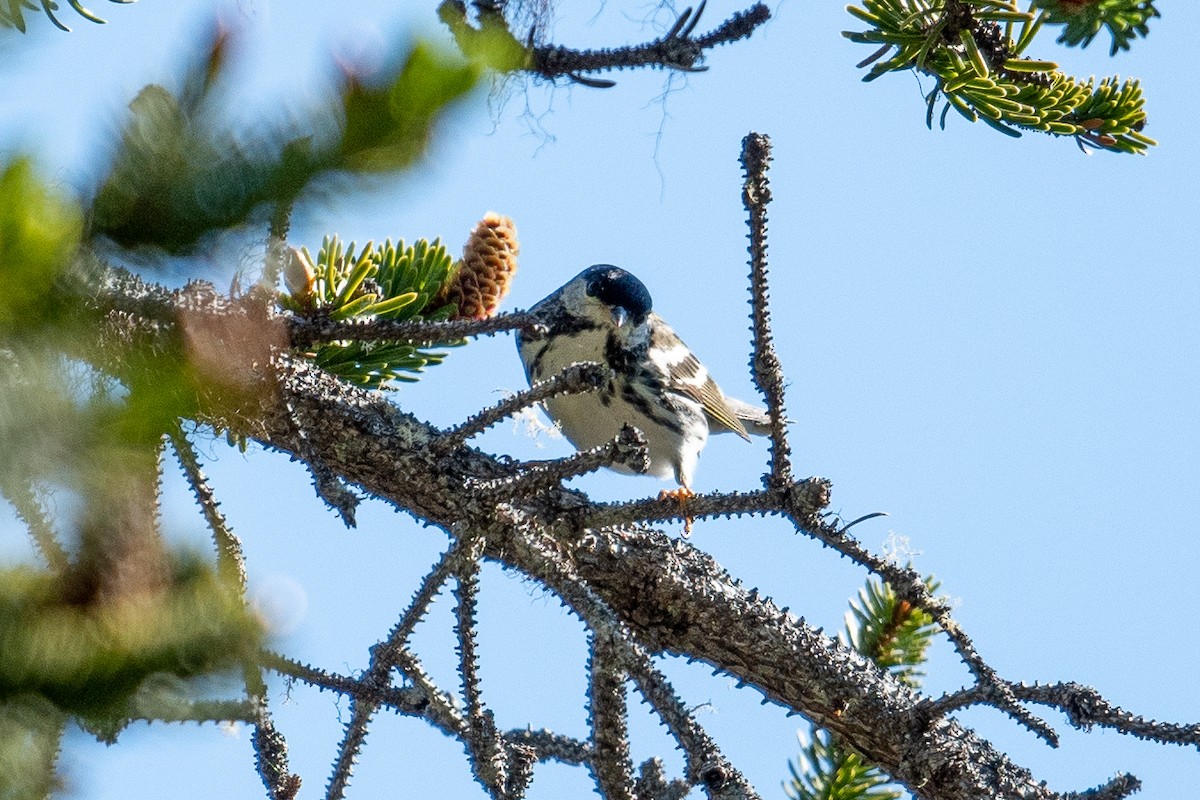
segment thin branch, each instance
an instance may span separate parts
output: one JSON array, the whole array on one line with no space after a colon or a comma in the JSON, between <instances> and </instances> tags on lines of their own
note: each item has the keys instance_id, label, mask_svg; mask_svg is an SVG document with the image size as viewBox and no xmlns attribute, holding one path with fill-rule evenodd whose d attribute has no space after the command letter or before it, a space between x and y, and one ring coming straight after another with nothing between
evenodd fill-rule
<instances>
[{"instance_id":1,"label":"thin branch","mask_svg":"<svg viewBox=\"0 0 1200 800\"><path fill-rule=\"evenodd\" d=\"M648 658L638 658L628 669L643 695L663 720L683 749L687 762L686 775L694 784L704 786L710 797L717 794L757 800L759 796L741 773L730 764L707 733L697 722L663 674L655 668Z\"/></svg>"},{"instance_id":2,"label":"thin branch","mask_svg":"<svg viewBox=\"0 0 1200 800\"><path fill-rule=\"evenodd\" d=\"M748 492L716 492L694 495L687 500L686 517L696 519L739 516L746 514L774 515L788 513L785 508L802 509L805 517L815 518L830 502L831 483L824 478L810 478L794 484L785 491L763 490ZM655 497L631 501L607 503L591 503L583 512L584 524L590 527L607 527L638 523L653 523L682 520L685 516L677 501L670 498Z\"/></svg>"},{"instance_id":3,"label":"thin branch","mask_svg":"<svg viewBox=\"0 0 1200 800\"><path fill-rule=\"evenodd\" d=\"M580 362L572 365L553 377L537 383L528 389L511 395L493 406L471 417L460 425L450 430L438 443L439 449L446 450L459 446L468 439L475 436L504 419L530 406L559 395L584 393L600 389L609 379L611 371L595 362Z\"/></svg>"},{"instance_id":4,"label":"thin branch","mask_svg":"<svg viewBox=\"0 0 1200 800\"><path fill-rule=\"evenodd\" d=\"M481 694L476 646L476 601L478 589L479 559L481 555L481 539L477 536L468 534L460 540L463 544L456 562L454 573L456 580L455 630L467 725L466 742L476 776L495 798L505 797L509 774L508 766L513 754L496 728L493 714L484 705Z\"/></svg>"},{"instance_id":5,"label":"thin branch","mask_svg":"<svg viewBox=\"0 0 1200 800\"><path fill-rule=\"evenodd\" d=\"M637 796L645 800L683 800L691 792L691 787L686 781L678 780L667 781L661 759L654 757L643 762L639 769L639 775L635 784Z\"/></svg>"},{"instance_id":6,"label":"thin branch","mask_svg":"<svg viewBox=\"0 0 1200 800\"><path fill-rule=\"evenodd\" d=\"M272 800L292 800L300 788L300 777L290 771L286 739L275 727L267 702L267 687L260 664L246 663L241 671L252 712L254 728L253 742L257 770ZM180 427L176 426L167 433L187 480L213 535L219 573L236 586L244 602L247 586L247 572L241 543L221 512L213 490L200 465L198 456Z\"/></svg>"},{"instance_id":7,"label":"thin branch","mask_svg":"<svg viewBox=\"0 0 1200 800\"><path fill-rule=\"evenodd\" d=\"M240 540L232 530L219 508L215 493L201 467L195 450L181 429L177 427L168 432L169 437L190 488L212 533L217 555L218 570L227 579L232 581L244 598L247 586L247 576L243 550Z\"/></svg>"},{"instance_id":8,"label":"thin branch","mask_svg":"<svg viewBox=\"0 0 1200 800\"><path fill-rule=\"evenodd\" d=\"M400 687L369 685L358 679L322 670L271 651L263 651L259 658L261 665L281 675L301 681L322 690L329 690L349 697L363 699L407 716L422 717L449 735L457 735L461 726L454 721L457 717L449 720L431 712L435 705L424 690L416 686ZM452 705L450 698L445 696L446 703Z\"/></svg>"},{"instance_id":9,"label":"thin branch","mask_svg":"<svg viewBox=\"0 0 1200 800\"><path fill-rule=\"evenodd\" d=\"M577 50L560 46L533 47L529 72L551 80L566 76L577 80L580 73L641 68L664 68L695 73L707 69L702 63L707 49L748 37L771 16L766 5L760 2L733 15L709 33L693 38L692 33L706 4L701 3L693 14L691 9L685 9L667 34L651 42L633 46L595 50Z\"/></svg>"},{"instance_id":10,"label":"thin branch","mask_svg":"<svg viewBox=\"0 0 1200 800\"><path fill-rule=\"evenodd\" d=\"M476 600L478 589L478 575L479 571L478 554L474 558L461 558L459 568L455 570L456 583L455 634L458 640L457 647L459 655L459 671L462 682L468 723L474 728L484 709L480 688L476 647Z\"/></svg>"},{"instance_id":11,"label":"thin branch","mask_svg":"<svg viewBox=\"0 0 1200 800\"><path fill-rule=\"evenodd\" d=\"M442 690L434 683L415 654L406 649L401 651L395 655L395 668L403 674L412 684L414 688L424 693L430 706L427 718L444 720L443 729L451 733L465 743L470 732L468 723L460 708L456 706L454 699L449 693Z\"/></svg>"},{"instance_id":12,"label":"thin branch","mask_svg":"<svg viewBox=\"0 0 1200 800\"><path fill-rule=\"evenodd\" d=\"M288 767L288 756L286 740L274 725L264 700L255 703L254 738L253 745L255 753L256 767L267 789L272 800L293 800L300 789L301 779L297 774L291 773Z\"/></svg>"},{"instance_id":13,"label":"thin branch","mask_svg":"<svg viewBox=\"0 0 1200 800\"><path fill-rule=\"evenodd\" d=\"M517 729L505 732L505 738L511 742L518 743L532 748L539 762L553 760L566 764L578 765L587 763L593 756L591 743L546 730Z\"/></svg>"},{"instance_id":14,"label":"thin branch","mask_svg":"<svg viewBox=\"0 0 1200 800\"><path fill-rule=\"evenodd\" d=\"M9 501L17 515L24 523L35 546L51 570L59 574L65 574L70 565L70 559L65 549L58 540L49 516L36 494L31 487L17 479L0 484L0 495Z\"/></svg>"},{"instance_id":15,"label":"thin branch","mask_svg":"<svg viewBox=\"0 0 1200 800\"><path fill-rule=\"evenodd\" d=\"M799 530L805 532L878 575L888 583L900 599L906 600L928 612L945 632L987 696L989 703L1004 711L1052 746L1057 746L1058 736L1047 723L1023 708L994 670L980 655L971 639L952 616L949 605L931 595L924 577L915 570L874 554L846 532L848 526L833 525L824 519L812 516L810 507L796 507L790 496L785 496L785 511Z\"/></svg>"},{"instance_id":16,"label":"thin branch","mask_svg":"<svg viewBox=\"0 0 1200 800\"><path fill-rule=\"evenodd\" d=\"M602 467L623 466L636 473L643 473L648 469L649 463L646 438L641 431L626 424L611 442L560 459L512 464L515 468L521 470L518 474L507 477L469 482L466 488L494 494L501 493L511 497L519 497L560 483L565 480L592 472Z\"/></svg>"},{"instance_id":17,"label":"thin branch","mask_svg":"<svg viewBox=\"0 0 1200 800\"><path fill-rule=\"evenodd\" d=\"M454 542L424 579L414 598L386 639L371 648L371 662L363 679L370 687L386 687L390 685L389 676L392 669L405 664L413 668L416 659L405 651L405 644L415 625L425 613L440 589L455 569L465 547L464 539ZM368 724L379 704L367 698L355 696L351 702L351 719L346 725L336 761L327 788L327 800L339 800L343 797L359 753L365 740ZM413 672L423 675L419 670L406 670L416 682L420 679ZM431 700L437 691L432 685Z\"/></svg>"},{"instance_id":18,"label":"thin branch","mask_svg":"<svg viewBox=\"0 0 1200 800\"><path fill-rule=\"evenodd\" d=\"M1081 792L1070 792L1062 795L1062 800L1123 800L1140 790L1142 784L1136 777L1123 773L1119 773L1104 784L1093 789Z\"/></svg>"},{"instance_id":19,"label":"thin branch","mask_svg":"<svg viewBox=\"0 0 1200 800\"><path fill-rule=\"evenodd\" d=\"M1177 724L1152 721L1125 711L1106 700L1094 688L1071 682L1051 684L1006 684L1013 696L1022 701L1038 703L1064 711L1073 726L1084 731L1096 725L1143 739L1161 743L1195 747L1200 751L1200 724ZM990 701L983 687L975 686L923 703L934 716L942 716L958 709Z\"/></svg>"},{"instance_id":20,"label":"thin branch","mask_svg":"<svg viewBox=\"0 0 1200 800\"><path fill-rule=\"evenodd\" d=\"M590 678L588 694L593 751L595 755L591 763L592 771L602 795L607 800L635 800L633 769L627 726L626 677L617 646L599 633L592 632L588 669Z\"/></svg>"},{"instance_id":21,"label":"thin branch","mask_svg":"<svg viewBox=\"0 0 1200 800\"><path fill-rule=\"evenodd\" d=\"M484 320L420 321L402 321L378 318L366 320L361 319L335 320L323 315L303 316L293 315L285 317L292 347L305 350L319 344L339 341L378 342L401 342L422 347L449 344L471 336L492 335L513 330L536 332L540 324L529 315L521 312L498 314Z\"/></svg>"},{"instance_id":22,"label":"thin branch","mask_svg":"<svg viewBox=\"0 0 1200 800\"><path fill-rule=\"evenodd\" d=\"M748 213L750 266L750 283L752 299L752 326L754 353L751 366L754 380L766 399L770 418L771 448L770 476L765 480L769 488L779 488L793 482L784 406L784 376L774 345L770 324L767 260L767 206L772 198L766 174L772 154L768 136L751 132L743 139L741 161L745 175L743 187L743 203Z\"/></svg>"},{"instance_id":23,"label":"thin branch","mask_svg":"<svg viewBox=\"0 0 1200 800\"><path fill-rule=\"evenodd\" d=\"M462 53L502 72L525 71L549 80L565 77L577 83L594 88L610 88L616 84L610 80L585 77L582 73L637 68L663 68L689 72L699 72L708 69L701 64L708 49L748 37L771 17L769 9L761 2L734 14L711 32L698 36L692 36L707 3L703 0L696 8L685 8L667 32L653 41L639 45L595 50L580 50L559 46L538 46L533 43L535 32L531 31L525 43L519 41L499 9L490 4L476 3L479 27L471 27L467 17L467 5L461 0L445 0L438 8L439 19L450 29Z\"/></svg>"}]
</instances>

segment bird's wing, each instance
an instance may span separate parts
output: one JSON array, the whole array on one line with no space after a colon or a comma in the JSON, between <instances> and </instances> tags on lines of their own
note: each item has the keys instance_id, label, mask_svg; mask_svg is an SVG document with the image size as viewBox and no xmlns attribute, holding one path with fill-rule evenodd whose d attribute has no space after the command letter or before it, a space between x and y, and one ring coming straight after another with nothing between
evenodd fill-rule
<instances>
[{"instance_id":1,"label":"bird's wing","mask_svg":"<svg viewBox=\"0 0 1200 800\"><path fill-rule=\"evenodd\" d=\"M669 377L671 388L700 402L710 422L710 430L730 430L749 442L749 436L738 415L730 405L720 388L699 362L693 354L689 353L680 361L671 365Z\"/></svg>"}]
</instances>

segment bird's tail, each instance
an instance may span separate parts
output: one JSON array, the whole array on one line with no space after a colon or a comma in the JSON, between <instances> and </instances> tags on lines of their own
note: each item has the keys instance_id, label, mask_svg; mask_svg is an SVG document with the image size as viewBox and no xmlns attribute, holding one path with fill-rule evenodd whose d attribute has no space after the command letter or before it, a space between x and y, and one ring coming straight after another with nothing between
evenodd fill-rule
<instances>
[{"instance_id":1,"label":"bird's tail","mask_svg":"<svg viewBox=\"0 0 1200 800\"><path fill-rule=\"evenodd\" d=\"M771 433L769 426L770 422L769 415L766 410L735 398L725 397L725 403L743 425L747 433L760 436L767 436ZM714 427L710 417L710 433L728 432L732 429L725 426Z\"/></svg>"}]
</instances>

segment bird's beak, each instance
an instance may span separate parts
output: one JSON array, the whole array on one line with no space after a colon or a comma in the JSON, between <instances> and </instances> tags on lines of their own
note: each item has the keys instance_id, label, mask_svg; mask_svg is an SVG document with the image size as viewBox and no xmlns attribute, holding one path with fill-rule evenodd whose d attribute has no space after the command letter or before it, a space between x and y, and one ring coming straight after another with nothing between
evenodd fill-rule
<instances>
[{"instance_id":1,"label":"bird's beak","mask_svg":"<svg viewBox=\"0 0 1200 800\"><path fill-rule=\"evenodd\" d=\"M624 307L618 306L614 306L612 309L612 313L613 319L617 328L621 328L628 320L629 316L628 312Z\"/></svg>"}]
</instances>

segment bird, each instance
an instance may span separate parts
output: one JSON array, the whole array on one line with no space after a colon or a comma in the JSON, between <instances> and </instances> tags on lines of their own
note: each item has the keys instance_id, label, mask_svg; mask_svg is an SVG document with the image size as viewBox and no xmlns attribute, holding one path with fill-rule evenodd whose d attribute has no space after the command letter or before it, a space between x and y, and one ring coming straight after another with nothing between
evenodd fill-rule
<instances>
[{"instance_id":1,"label":"bird","mask_svg":"<svg viewBox=\"0 0 1200 800\"><path fill-rule=\"evenodd\" d=\"M704 366L668 324L654 311L650 292L634 274L614 265L598 264L587 268L527 311L537 324L517 333L516 343L530 385L551 378L577 362L596 362L611 369L612 377L599 391L557 396L544 401L545 410L579 451L609 443L627 424L641 431L648 445L648 473L663 479L674 478L680 489L662 494L676 496L683 506L689 496L698 461L710 433L732 432L749 441L751 435L769 435L770 417L764 409L725 395ZM633 474L633 468L615 463L612 469Z\"/></svg>"}]
</instances>

